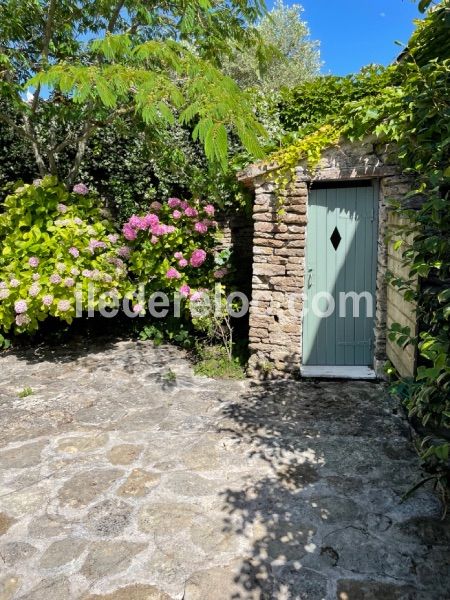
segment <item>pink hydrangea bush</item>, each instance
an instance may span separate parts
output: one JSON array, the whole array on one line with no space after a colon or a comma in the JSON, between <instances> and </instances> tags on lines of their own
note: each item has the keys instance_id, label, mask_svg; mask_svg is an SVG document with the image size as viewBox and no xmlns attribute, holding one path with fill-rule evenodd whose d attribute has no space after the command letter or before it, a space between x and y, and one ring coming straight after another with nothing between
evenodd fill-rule
<instances>
[{"instance_id":1,"label":"pink hydrangea bush","mask_svg":"<svg viewBox=\"0 0 450 600\"><path fill-rule=\"evenodd\" d=\"M69 323L75 316L75 293L79 294L83 305L87 310L89 282L95 282L96 302L105 294L115 291L121 296L131 293L132 287L128 277L127 261L131 251L114 229L114 225L102 215L97 199L92 195L84 184L77 184L72 192L68 192L52 177L47 177L42 180L35 180L32 185L22 185L6 198L3 212L0 216L0 243L2 250L0 257L0 331L30 332L38 329L40 323L51 315Z\"/></svg>"},{"instance_id":2,"label":"pink hydrangea bush","mask_svg":"<svg viewBox=\"0 0 450 600\"><path fill-rule=\"evenodd\" d=\"M201 288L212 288L215 281L214 247L216 242L217 223L210 218L214 216L215 210L212 204L195 200L187 201L172 196L166 202L158 203L157 212L153 202L148 213L143 215L134 215L123 225L122 232L125 239L123 243L131 248L129 267L137 281L145 283L148 291L164 291L169 294L177 292L187 300L198 299L197 291Z\"/></svg>"}]
</instances>

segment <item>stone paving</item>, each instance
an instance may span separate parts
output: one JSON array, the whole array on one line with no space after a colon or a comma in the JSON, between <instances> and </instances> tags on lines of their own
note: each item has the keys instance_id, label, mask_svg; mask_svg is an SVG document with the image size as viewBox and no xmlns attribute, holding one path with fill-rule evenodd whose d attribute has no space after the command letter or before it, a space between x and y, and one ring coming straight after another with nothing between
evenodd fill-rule
<instances>
[{"instance_id":1,"label":"stone paving","mask_svg":"<svg viewBox=\"0 0 450 600\"><path fill-rule=\"evenodd\" d=\"M6 355L0 358L1 377L0 398L0 599L47 600L221 600L286 599L393 600L450 598L449 563L450 525L442 521L439 501L430 489L424 489L403 504L399 499L421 475L405 422L381 384L358 382L291 382L268 383L216 381L196 376L180 351L141 342L107 342L86 349L81 341L78 345ZM33 394L20 398L19 392L29 386Z\"/></svg>"}]
</instances>

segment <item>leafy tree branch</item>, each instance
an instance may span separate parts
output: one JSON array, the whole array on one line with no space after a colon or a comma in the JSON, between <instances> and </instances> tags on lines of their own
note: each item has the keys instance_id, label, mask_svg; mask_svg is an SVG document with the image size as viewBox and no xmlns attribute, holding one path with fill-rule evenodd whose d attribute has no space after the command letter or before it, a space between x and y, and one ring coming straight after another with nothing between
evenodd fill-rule
<instances>
[{"instance_id":1,"label":"leafy tree branch","mask_svg":"<svg viewBox=\"0 0 450 600\"><path fill-rule=\"evenodd\" d=\"M36 5L33 0L9 0L0 6L0 39L4 40L0 56L0 94L9 104L13 118L1 119L16 133L31 143L39 173L59 174L69 186L74 182L91 137L96 129L132 110L148 126L157 126L161 131L177 121L192 128L196 139L202 141L208 159L225 167L227 156L229 131L234 130L248 151L256 157L262 155L258 138L265 133L254 117L252 103L233 81L222 74L218 68L221 55L229 51L230 42L247 45L259 37L252 25L265 12L262 3L239 0L211 4L202 0L147 2L140 0L105 1L100 4L84 0L76 2L41 2ZM60 173L59 152L73 146L75 150L69 172Z\"/></svg>"}]
</instances>

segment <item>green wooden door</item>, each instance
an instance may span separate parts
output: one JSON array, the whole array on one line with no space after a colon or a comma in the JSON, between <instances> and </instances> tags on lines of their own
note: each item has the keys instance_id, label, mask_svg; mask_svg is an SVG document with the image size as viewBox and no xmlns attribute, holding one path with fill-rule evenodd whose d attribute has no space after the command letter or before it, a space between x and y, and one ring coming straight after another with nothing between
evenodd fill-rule
<instances>
[{"instance_id":1,"label":"green wooden door","mask_svg":"<svg viewBox=\"0 0 450 600\"><path fill-rule=\"evenodd\" d=\"M350 366L373 366L373 348L376 278L377 234L376 186L370 182L361 182L351 187L329 187L325 185L310 191L308 213L305 282L305 299L303 321L303 365Z\"/></svg>"}]
</instances>

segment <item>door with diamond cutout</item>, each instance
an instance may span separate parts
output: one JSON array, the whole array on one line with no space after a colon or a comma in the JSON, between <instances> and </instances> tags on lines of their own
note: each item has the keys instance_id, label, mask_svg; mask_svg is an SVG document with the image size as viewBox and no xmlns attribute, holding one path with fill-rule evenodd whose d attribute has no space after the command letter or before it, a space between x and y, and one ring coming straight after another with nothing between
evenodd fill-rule
<instances>
[{"instance_id":1,"label":"door with diamond cutout","mask_svg":"<svg viewBox=\"0 0 450 600\"><path fill-rule=\"evenodd\" d=\"M375 182L367 181L344 187L331 187L327 184L311 188L309 197L306 253L305 294L303 324L302 364L308 366L373 366L374 321L376 301L377 226L377 190Z\"/></svg>"}]
</instances>

